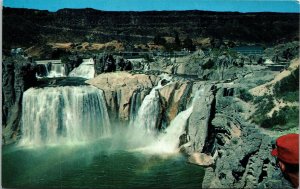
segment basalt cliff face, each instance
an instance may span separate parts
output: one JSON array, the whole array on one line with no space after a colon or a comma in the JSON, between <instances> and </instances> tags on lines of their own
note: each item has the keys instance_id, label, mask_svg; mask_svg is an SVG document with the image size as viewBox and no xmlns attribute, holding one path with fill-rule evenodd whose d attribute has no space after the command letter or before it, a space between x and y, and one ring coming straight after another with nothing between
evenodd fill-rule
<instances>
[{"instance_id":1,"label":"basalt cliff face","mask_svg":"<svg viewBox=\"0 0 300 189\"><path fill-rule=\"evenodd\" d=\"M20 128L20 122L22 106L22 99L24 91L33 86L36 85L37 80L36 77L36 64L30 62L21 57L15 58L5 58L2 62L2 127L4 124L4 130L2 138L5 139L16 138L18 132Z\"/></svg>"},{"instance_id":2,"label":"basalt cliff face","mask_svg":"<svg viewBox=\"0 0 300 189\"><path fill-rule=\"evenodd\" d=\"M271 44L278 42L289 41L298 39L298 30L299 14L261 13L237 13L233 12L225 13L198 11L165 11L133 12L110 12L91 9L64 9L53 12L25 9L4 8L3 13L3 40L4 50L8 50L15 47L28 47L38 44L43 44L51 42L71 42L75 43L86 42L95 42L102 43L117 40L125 43L125 49L132 49L135 44L146 44L153 41L154 37L158 34L163 37L169 37L174 38L176 32L182 40L188 36L198 46L204 43L200 41L206 38L230 40L236 42Z\"/></svg>"}]
</instances>

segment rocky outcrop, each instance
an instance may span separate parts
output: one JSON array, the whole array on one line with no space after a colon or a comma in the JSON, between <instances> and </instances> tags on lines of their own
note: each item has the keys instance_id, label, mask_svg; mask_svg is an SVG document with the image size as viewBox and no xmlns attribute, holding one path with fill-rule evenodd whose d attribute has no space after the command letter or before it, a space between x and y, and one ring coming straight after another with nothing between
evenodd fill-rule
<instances>
[{"instance_id":1,"label":"rocky outcrop","mask_svg":"<svg viewBox=\"0 0 300 189\"><path fill-rule=\"evenodd\" d=\"M202 79L209 80L227 80L232 79L230 80L236 79L240 77L246 73L249 72L247 68L244 65L246 61L246 57L245 57L241 55L235 55L238 57L233 57L227 50L223 50L225 51L217 53L215 52L211 52L202 59L199 62L198 77Z\"/></svg>"},{"instance_id":2,"label":"rocky outcrop","mask_svg":"<svg viewBox=\"0 0 300 189\"><path fill-rule=\"evenodd\" d=\"M298 57L299 57L299 42L297 41L293 41L295 42L291 42L278 45L274 47L265 49L264 54L264 59L269 59L273 62L275 63L286 62Z\"/></svg>"},{"instance_id":3,"label":"rocky outcrop","mask_svg":"<svg viewBox=\"0 0 300 189\"><path fill-rule=\"evenodd\" d=\"M199 153L206 151L214 140L210 142L210 138L213 137L214 139L214 134L212 133L213 129L211 123L212 118L214 117L215 99L211 84L207 86L202 86L198 89L199 91L194 94L193 112L190 116L188 124L186 130L186 139L187 143L183 145L181 150L188 154Z\"/></svg>"},{"instance_id":4,"label":"rocky outcrop","mask_svg":"<svg viewBox=\"0 0 300 189\"><path fill-rule=\"evenodd\" d=\"M147 68L147 71L157 71L174 74L179 76L188 77L198 78L204 80L212 80L216 81L225 80L233 80L244 76L252 71L252 70L245 66L247 64L257 63L258 60L256 56L246 56L239 54L232 55L228 49L224 49L218 50L214 49L205 54L201 49L193 53L183 57L156 58L155 58L153 62L145 62L143 66Z\"/></svg>"},{"instance_id":5,"label":"rocky outcrop","mask_svg":"<svg viewBox=\"0 0 300 189\"><path fill-rule=\"evenodd\" d=\"M95 71L96 75L103 73L118 71L128 71L133 69L133 67L132 63L128 60L127 60L122 57L116 56L111 55L113 54L102 54L102 55L95 57L95 62L94 67L95 65Z\"/></svg>"},{"instance_id":6,"label":"rocky outcrop","mask_svg":"<svg viewBox=\"0 0 300 189\"><path fill-rule=\"evenodd\" d=\"M272 139L266 135L260 134L258 130L254 128L250 125L246 125L242 130L243 134L239 137L233 137L223 148L218 151L218 157L216 161L215 168L208 168L205 175L203 185L202 183L203 188L255 188L261 183L271 178L273 174L277 171L274 166L275 164L275 159L271 156L270 152L272 148Z\"/></svg>"},{"instance_id":7,"label":"rocky outcrop","mask_svg":"<svg viewBox=\"0 0 300 189\"><path fill-rule=\"evenodd\" d=\"M102 73L108 72L112 72L116 71L116 62L115 58L111 55L103 55L100 57L96 58L95 62L94 66L95 64L95 71L96 75L98 75Z\"/></svg>"},{"instance_id":8,"label":"rocky outcrop","mask_svg":"<svg viewBox=\"0 0 300 189\"><path fill-rule=\"evenodd\" d=\"M275 167L275 159L271 156L270 152L272 148L273 138L261 133L259 129L254 125L246 122L243 116L244 112L248 111L246 106L239 99L235 97L235 92L237 85L221 84L217 85L218 91L216 94L216 105L215 116L211 123L214 128L216 142L215 143L216 156L214 166L207 168L202 184L203 188L255 188L272 179L272 175L280 172ZM280 177L277 181L281 182ZM232 92L227 92L231 90Z\"/></svg>"},{"instance_id":9,"label":"rocky outcrop","mask_svg":"<svg viewBox=\"0 0 300 189\"><path fill-rule=\"evenodd\" d=\"M21 117L21 112L22 108L21 107L23 92L30 87L36 85L36 64L30 62L22 57L16 57L12 58L4 57L2 64L2 95L3 93L2 100L2 126L4 129L3 131L4 143L9 141L12 137L15 139L18 133L19 129L19 124Z\"/></svg>"},{"instance_id":10,"label":"rocky outcrop","mask_svg":"<svg viewBox=\"0 0 300 189\"><path fill-rule=\"evenodd\" d=\"M121 122L125 121L125 122L129 120L130 110L130 101L135 91L139 91L141 100L148 94L155 84L156 77L143 74L136 74L134 75L127 72L115 72L113 73L105 73L98 76L93 79L87 81L87 83L92 85L103 90L105 95L106 100L108 107L110 118L114 121L120 120Z\"/></svg>"}]
</instances>

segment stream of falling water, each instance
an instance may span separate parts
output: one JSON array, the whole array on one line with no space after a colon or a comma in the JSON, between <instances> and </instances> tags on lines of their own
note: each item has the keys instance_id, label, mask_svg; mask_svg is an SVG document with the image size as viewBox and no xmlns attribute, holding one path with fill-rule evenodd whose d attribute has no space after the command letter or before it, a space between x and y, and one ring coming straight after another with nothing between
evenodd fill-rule
<instances>
[{"instance_id":1,"label":"stream of falling water","mask_svg":"<svg viewBox=\"0 0 300 189\"><path fill-rule=\"evenodd\" d=\"M169 84L170 84L172 78L170 76L166 75L161 75L162 79L158 82L158 85L154 87L151 91L144 99L138 111L137 115L134 120L133 125L136 127L143 127L147 133L154 133L157 129L159 122L159 117L161 113L161 105L160 98L158 92L158 90L164 87ZM168 82L168 84L164 85L162 85L163 80Z\"/></svg>"},{"instance_id":2,"label":"stream of falling water","mask_svg":"<svg viewBox=\"0 0 300 189\"><path fill-rule=\"evenodd\" d=\"M81 86L79 87L60 87L32 88L26 91L23 96L22 119L22 125L21 129L22 133L22 137L20 143L22 145L35 145L48 144L71 143L75 143L88 141L92 141L101 137L110 136L110 123L104 98L102 91L94 87L88 86Z\"/></svg>"},{"instance_id":3,"label":"stream of falling water","mask_svg":"<svg viewBox=\"0 0 300 189\"><path fill-rule=\"evenodd\" d=\"M69 77L80 77L88 79L94 78L95 74L94 64L94 60L91 58L89 59L84 59L82 63L76 68L75 68L69 73Z\"/></svg>"}]
</instances>

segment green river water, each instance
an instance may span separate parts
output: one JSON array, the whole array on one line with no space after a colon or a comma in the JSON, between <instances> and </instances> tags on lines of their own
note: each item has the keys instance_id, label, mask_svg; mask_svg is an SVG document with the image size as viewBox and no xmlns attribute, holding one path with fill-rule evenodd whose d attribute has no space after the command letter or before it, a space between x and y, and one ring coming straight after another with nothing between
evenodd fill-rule
<instances>
[{"instance_id":1,"label":"green river water","mask_svg":"<svg viewBox=\"0 0 300 189\"><path fill-rule=\"evenodd\" d=\"M204 174L204 170L202 167L187 163L187 158L180 154L171 154L167 155L146 153L140 150L128 149L124 146L114 147L108 138L93 143L74 145L66 145L46 146L26 148L15 145L5 146L2 149L2 187L7 188L200 188Z\"/></svg>"}]
</instances>

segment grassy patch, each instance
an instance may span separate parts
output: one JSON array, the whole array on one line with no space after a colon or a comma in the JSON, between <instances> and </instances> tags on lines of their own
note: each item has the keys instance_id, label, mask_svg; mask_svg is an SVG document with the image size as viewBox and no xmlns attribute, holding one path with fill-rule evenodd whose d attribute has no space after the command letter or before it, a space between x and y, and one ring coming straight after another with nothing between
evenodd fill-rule
<instances>
[{"instance_id":1,"label":"grassy patch","mask_svg":"<svg viewBox=\"0 0 300 189\"><path fill-rule=\"evenodd\" d=\"M254 100L255 105L256 103L257 109L254 114L253 114L251 118L252 118L253 122L259 125L263 122L263 120L267 119L267 113L269 113L275 106L274 102L273 101L273 97L270 95L266 95L264 96L256 97Z\"/></svg>"},{"instance_id":2,"label":"grassy patch","mask_svg":"<svg viewBox=\"0 0 300 189\"><path fill-rule=\"evenodd\" d=\"M278 111L274 111L272 117L268 117L267 114L268 113L273 109L275 105L273 101L274 97L270 96L272 95L268 95L266 96L256 97L253 102L256 104L257 108L256 112L253 114L251 118L252 118L253 122L262 127L268 129L280 131L287 130L293 128L298 127L299 121L299 108L298 106L294 107L285 106ZM297 92L289 93L287 94L291 94L283 97L286 99L294 99L298 91Z\"/></svg>"},{"instance_id":3,"label":"grassy patch","mask_svg":"<svg viewBox=\"0 0 300 189\"><path fill-rule=\"evenodd\" d=\"M299 108L297 107L290 107L286 106L278 111L275 111L272 116L271 118L267 118L262 121L261 126L261 127L268 128L275 130L285 130L293 128L298 127L299 121Z\"/></svg>"},{"instance_id":4,"label":"grassy patch","mask_svg":"<svg viewBox=\"0 0 300 189\"><path fill-rule=\"evenodd\" d=\"M271 95L266 96L256 97L253 101L257 108L256 112L251 117L254 123L261 126L261 127L273 130L288 130L292 128L298 127L299 121L299 106L293 107L286 106L277 111L273 113L272 117L268 117L267 115L271 110L275 106L273 100L276 99L281 99L285 102L299 102L299 68L293 71L292 71L290 75L286 77L275 83L274 88L274 96L269 96Z\"/></svg>"}]
</instances>

